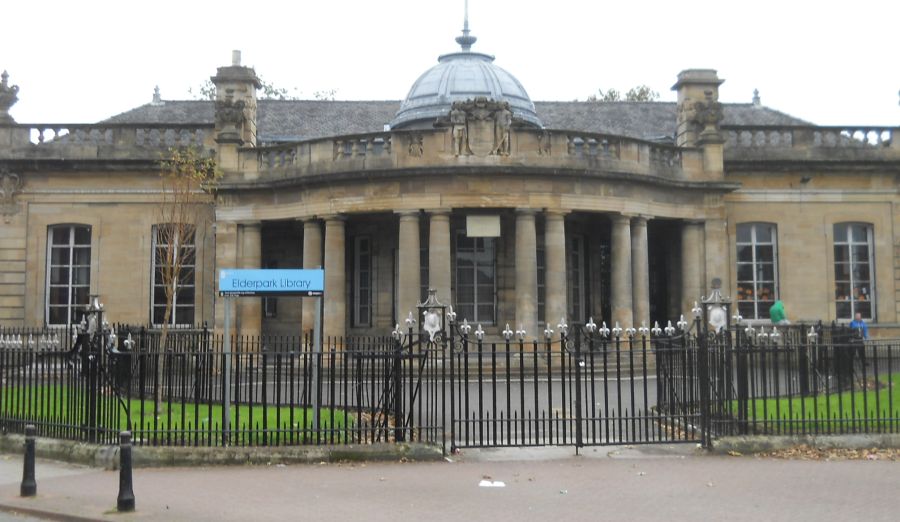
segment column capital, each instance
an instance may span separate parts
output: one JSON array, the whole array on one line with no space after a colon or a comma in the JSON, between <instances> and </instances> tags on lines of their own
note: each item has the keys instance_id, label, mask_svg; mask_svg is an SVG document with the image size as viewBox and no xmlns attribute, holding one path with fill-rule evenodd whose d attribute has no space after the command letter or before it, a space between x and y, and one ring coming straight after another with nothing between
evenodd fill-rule
<instances>
[{"instance_id":1,"label":"column capital","mask_svg":"<svg viewBox=\"0 0 900 522\"><path fill-rule=\"evenodd\" d=\"M318 223L321 219L317 216L313 215L311 216L297 217L293 219L296 221L304 224L311 223Z\"/></svg>"},{"instance_id":2,"label":"column capital","mask_svg":"<svg viewBox=\"0 0 900 522\"><path fill-rule=\"evenodd\" d=\"M631 217L633 226L641 226L646 227L649 220L653 217L651 216L644 215L636 215Z\"/></svg>"},{"instance_id":3,"label":"column capital","mask_svg":"<svg viewBox=\"0 0 900 522\"><path fill-rule=\"evenodd\" d=\"M395 215L399 216L401 221L405 220L414 219L418 220L420 216L420 212L417 208L416 210L402 210L394 211Z\"/></svg>"},{"instance_id":4,"label":"column capital","mask_svg":"<svg viewBox=\"0 0 900 522\"><path fill-rule=\"evenodd\" d=\"M344 214L328 214L320 216L321 219L326 222L331 222L338 221L343 222L347 220L347 216Z\"/></svg>"},{"instance_id":5,"label":"column capital","mask_svg":"<svg viewBox=\"0 0 900 522\"><path fill-rule=\"evenodd\" d=\"M556 218L563 219L572 212L570 210L560 209L545 209L543 212L545 219Z\"/></svg>"},{"instance_id":6,"label":"column capital","mask_svg":"<svg viewBox=\"0 0 900 522\"><path fill-rule=\"evenodd\" d=\"M452 213L452 209L424 209L425 213L432 217L443 216L448 216Z\"/></svg>"},{"instance_id":7,"label":"column capital","mask_svg":"<svg viewBox=\"0 0 900 522\"><path fill-rule=\"evenodd\" d=\"M621 225L630 224L631 218L634 217L630 214L620 213L618 214L611 214L610 219L614 225Z\"/></svg>"},{"instance_id":8,"label":"column capital","mask_svg":"<svg viewBox=\"0 0 900 522\"><path fill-rule=\"evenodd\" d=\"M521 207L517 207L515 210L517 216L535 216L539 209Z\"/></svg>"},{"instance_id":9,"label":"column capital","mask_svg":"<svg viewBox=\"0 0 900 522\"><path fill-rule=\"evenodd\" d=\"M234 223L236 224L243 227L260 227L263 223L259 220L239 220Z\"/></svg>"},{"instance_id":10,"label":"column capital","mask_svg":"<svg viewBox=\"0 0 900 522\"><path fill-rule=\"evenodd\" d=\"M690 225L705 225L706 221L705 219L698 219L693 218L689 219L682 219L683 224Z\"/></svg>"}]
</instances>

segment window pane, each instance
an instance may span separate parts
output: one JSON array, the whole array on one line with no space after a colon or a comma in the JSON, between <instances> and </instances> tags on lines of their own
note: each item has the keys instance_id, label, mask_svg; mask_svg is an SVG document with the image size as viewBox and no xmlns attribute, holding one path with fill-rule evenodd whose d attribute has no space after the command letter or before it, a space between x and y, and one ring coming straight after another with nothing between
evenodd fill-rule
<instances>
[{"instance_id":1,"label":"window pane","mask_svg":"<svg viewBox=\"0 0 900 522\"><path fill-rule=\"evenodd\" d=\"M870 271L868 263L862 263L858 264L855 264L853 268L853 276L854 280L861 281L869 281L870 277Z\"/></svg>"},{"instance_id":2,"label":"window pane","mask_svg":"<svg viewBox=\"0 0 900 522\"><path fill-rule=\"evenodd\" d=\"M756 246L756 262L773 262L774 251L772 246L766 245Z\"/></svg>"},{"instance_id":3,"label":"window pane","mask_svg":"<svg viewBox=\"0 0 900 522\"><path fill-rule=\"evenodd\" d=\"M854 287L853 298L856 300L863 300L867 301L871 299L871 292L868 284L862 284Z\"/></svg>"},{"instance_id":4,"label":"window pane","mask_svg":"<svg viewBox=\"0 0 900 522\"><path fill-rule=\"evenodd\" d=\"M89 247L78 247L73 249L73 264L80 266L90 266L90 258L91 252Z\"/></svg>"},{"instance_id":5,"label":"window pane","mask_svg":"<svg viewBox=\"0 0 900 522\"><path fill-rule=\"evenodd\" d=\"M67 319L68 307L60 306L50 306L48 316L48 324L67 324Z\"/></svg>"},{"instance_id":6,"label":"window pane","mask_svg":"<svg viewBox=\"0 0 900 522\"><path fill-rule=\"evenodd\" d=\"M152 323L155 324L164 324L164 319L165 307L155 306L154 308L153 306Z\"/></svg>"},{"instance_id":7,"label":"window pane","mask_svg":"<svg viewBox=\"0 0 900 522\"><path fill-rule=\"evenodd\" d=\"M835 281L849 281L850 277L850 263L835 263Z\"/></svg>"},{"instance_id":8,"label":"window pane","mask_svg":"<svg viewBox=\"0 0 900 522\"><path fill-rule=\"evenodd\" d=\"M67 267L55 267L50 269L50 284L53 285L68 284L69 270Z\"/></svg>"},{"instance_id":9,"label":"window pane","mask_svg":"<svg viewBox=\"0 0 900 522\"><path fill-rule=\"evenodd\" d=\"M739 281L753 281L753 265L749 263L738 263L738 270L737 277Z\"/></svg>"},{"instance_id":10,"label":"window pane","mask_svg":"<svg viewBox=\"0 0 900 522\"><path fill-rule=\"evenodd\" d=\"M855 312L859 312L863 318L868 319L872 319L872 313L871 302L859 302L855 304Z\"/></svg>"},{"instance_id":11,"label":"window pane","mask_svg":"<svg viewBox=\"0 0 900 522\"><path fill-rule=\"evenodd\" d=\"M851 237L853 242L866 242L868 239L867 231L869 226L862 224L855 224L850 226L851 232Z\"/></svg>"},{"instance_id":12,"label":"window pane","mask_svg":"<svg viewBox=\"0 0 900 522\"><path fill-rule=\"evenodd\" d=\"M51 253L51 265L61 266L68 266L70 263L70 251L68 247L63 248L52 248Z\"/></svg>"},{"instance_id":13,"label":"window pane","mask_svg":"<svg viewBox=\"0 0 900 522\"><path fill-rule=\"evenodd\" d=\"M745 318L756 318L754 306L754 302L743 301L738 303L738 309L741 316Z\"/></svg>"},{"instance_id":14,"label":"window pane","mask_svg":"<svg viewBox=\"0 0 900 522\"><path fill-rule=\"evenodd\" d=\"M193 305L195 300L195 293L193 287L186 287L188 288L179 289L176 300L179 307L180 306Z\"/></svg>"},{"instance_id":15,"label":"window pane","mask_svg":"<svg viewBox=\"0 0 900 522\"><path fill-rule=\"evenodd\" d=\"M751 243L751 224L738 224L736 232L736 238L737 242L742 243Z\"/></svg>"},{"instance_id":16,"label":"window pane","mask_svg":"<svg viewBox=\"0 0 900 522\"><path fill-rule=\"evenodd\" d=\"M869 259L868 245L853 245L851 250L852 254L852 261L857 262L867 262Z\"/></svg>"},{"instance_id":17,"label":"window pane","mask_svg":"<svg viewBox=\"0 0 900 522\"><path fill-rule=\"evenodd\" d=\"M834 262L849 262L849 247L846 245L834 245Z\"/></svg>"},{"instance_id":18,"label":"window pane","mask_svg":"<svg viewBox=\"0 0 900 522\"><path fill-rule=\"evenodd\" d=\"M757 243L772 243L772 228L768 225L763 225L759 224L755 226L756 232L756 239Z\"/></svg>"},{"instance_id":19,"label":"window pane","mask_svg":"<svg viewBox=\"0 0 900 522\"><path fill-rule=\"evenodd\" d=\"M490 304L486 305L478 305L478 322L492 323L494 322L493 309L493 305Z\"/></svg>"},{"instance_id":20,"label":"window pane","mask_svg":"<svg viewBox=\"0 0 900 522\"><path fill-rule=\"evenodd\" d=\"M754 300L754 292L752 284L738 284L737 300Z\"/></svg>"},{"instance_id":21,"label":"window pane","mask_svg":"<svg viewBox=\"0 0 900 522\"><path fill-rule=\"evenodd\" d=\"M752 254L752 246L737 246L737 257L739 262L752 262L753 259Z\"/></svg>"},{"instance_id":22,"label":"window pane","mask_svg":"<svg viewBox=\"0 0 900 522\"><path fill-rule=\"evenodd\" d=\"M87 305L89 301L89 287L80 286L78 287L72 287L72 304L80 308Z\"/></svg>"},{"instance_id":23,"label":"window pane","mask_svg":"<svg viewBox=\"0 0 900 522\"><path fill-rule=\"evenodd\" d=\"M851 310L851 303L844 301L846 302L838 302L836 305L836 313L838 319L848 319L852 317Z\"/></svg>"},{"instance_id":24,"label":"window pane","mask_svg":"<svg viewBox=\"0 0 900 522\"><path fill-rule=\"evenodd\" d=\"M54 227L51 232L51 240L53 245L69 245L70 241L70 227Z\"/></svg>"},{"instance_id":25,"label":"window pane","mask_svg":"<svg viewBox=\"0 0 900 522\"><path fill-rule=\"evenodd\" d=\"M777 298L774 287L774 283L762 283L757 285L758 297L757 295L758 300L763 301L761 300L773 301Z\"/></svg>"},{"instance_id":26,"label":"window pane","mask_svg":"<svg viewBox=\"0 0 900 522\"><path fill-rule=\"evenodd\" d=\"M774 265L770 263L762 263L757 265L757 281L774 281Z\"/></svg>"},{"instance_id":27,"label":"window pane","mask_svg":"<svg viewBox=\"0 0 900 522\"><path fill-rule=\"evenodd\" d=\"M757 306L759 313L758 319L770 319L770 309L773 305L775 301L767 300L760 300Z\"/></svg>"},{"instance_id":28,"label":"window pane","mask_svg":"<svg viewBox=\"0 0 900 522\"><path fill-rule=\"evenodd\" d=\"M74 243L77 245L81 245L90 246L90 227L75 227L74 238Z\"/></svg>"},{"instance_id":29,"label":"window pane","mask_svg":"<svg viewBox=\"0 0 900 522\"><path fill-rule=\"evenodd\" d=\"M848 283L837 282L835 286L835 298L838 300L849 300L851 297L850 288L850 284Z\"/></svg>"},{"instance_id":30,"label":"window pane","mask_svg":"<svg viewBox=\"0 0 900 522\"><path fill-rule=\"evenodd\" d=\"M847 242L847 226L843 224L834 224L834 241L837 242L843 242L841 243Z\"/></svg>"},{"instance_id":31,"label":"window pane","mask_svg":"<svg viewBox=\"0 0 900 522\"><path fill-rule=\"evenodd\" d=\"M180 324L189 325L194 323L194 311L193 307L177 307L175 314L175 320L176 324Z\"/></svg>"},{"instance_id":32,"label":"window pane","mask_svg":"<svg viewBox=\"0 0 900 522\"><path fill-rule=\"evenodd\" d=\"M67 305L69 300L69 290L66 286L60 287L55 286L50 288L48 300L50 305Z\"/></svg>"},{"instance_id":33,"label":"window pane","mask_svg":"<svg viewBox=\"0 0 900 522\"><path fill-rule=\"evenodd\" d=\"M86 266L82 267L72 268L73 284L78 285L89 285L90 281L90 266Z\"/></svg>"},{"instance_id":34,"label":"window pane","mask_svg":"<svg viewBox=\"0 0 900 522\"><path fill-rule=\"evenodd\" d=\"M477 284L493 284L493 266L480 266L477 275Z\"/></svg>"},{"instance_id":35,"label":"window pane","mask_svg":"<svg viewBox=\"0 0 900 522\"><path fill-rule=\"evenodd\" d=\"M456 298L459 303L474 303L474 287L470 285L465 286L458 286L456 294Z\"/></svg>"}]
</instances>

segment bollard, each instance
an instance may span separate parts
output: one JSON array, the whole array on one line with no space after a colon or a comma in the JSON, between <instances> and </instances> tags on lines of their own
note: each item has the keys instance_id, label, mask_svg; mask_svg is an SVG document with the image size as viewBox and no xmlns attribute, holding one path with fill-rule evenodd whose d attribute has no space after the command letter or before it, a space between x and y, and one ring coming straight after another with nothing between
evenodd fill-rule
<instances>
[{"instance_id":1,"label":"bollard","mask_svg":"<svg viewBox=\"0 0 900 522\"><path fill-rule=\"evenodd\" d=\"M117 510L120 512L130 512L135 510L135 498L133 493L132 480L132 456L131 433L127 431L120 432L120 474L119 489L117 501Z\"/></svg>"},{"instance_id":2,"label":"bollard","mask_svg":"<svg viewBox=\"0 0 900 522\"><path fill-rule=\"evenodd\" d=\"M36 429L34 425L26 425L25 430L25 453L23 465L23 477L20 489L20 495L23 497L31 497L36 495L35 466L35 437Z\"/></svg>"}]
</instances>

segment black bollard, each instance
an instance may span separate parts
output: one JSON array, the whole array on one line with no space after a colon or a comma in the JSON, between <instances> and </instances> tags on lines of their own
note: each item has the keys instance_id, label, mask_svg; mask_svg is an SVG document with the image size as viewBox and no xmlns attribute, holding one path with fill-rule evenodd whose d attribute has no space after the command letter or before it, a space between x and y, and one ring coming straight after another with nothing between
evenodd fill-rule
<instances>
[{"instance_id":1,"label":"black bollard","mask_svg":"<svg viewBox=\"0 0 900 522\"><path fill-rule=\"evenodd\" d=\"M135 498L133 493L132 480L132 456L131 433L127 431L120 432L120 479L118 496L117 501L117 510L120 512L130 512L135 510Z\"/></svg>"},{"instance_id":2,"label":"black bollard","mask_svg":"<svg viewBox=\"0 0 900 522\"><path fill-rule=\"evenodd\" d=\"M23 477L20 489L20 495L23 497L31 497L36 495L35 464L35 437L36 429L34 425L26 425L25 430L25 453L23 467Z\"/></svg>"}]
</instances>

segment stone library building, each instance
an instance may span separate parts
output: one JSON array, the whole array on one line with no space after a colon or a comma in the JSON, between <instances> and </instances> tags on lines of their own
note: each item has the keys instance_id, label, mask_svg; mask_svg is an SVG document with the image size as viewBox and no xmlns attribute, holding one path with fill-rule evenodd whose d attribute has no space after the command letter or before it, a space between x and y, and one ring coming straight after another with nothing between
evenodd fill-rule
<instances>
[{"instance_id":1,"label":"stone library building","mask_svg":"<svg viewBox=\"0 0 900 522\"><path fill-rule=\"evenodd\" d=\"M18 122L9 114L21 91L4 71L0 96L0 326L63 326L79 321L89 295L98 295L113 322L160 326L165 319L167 285L174 287L170 326L224 325L225 305L218 293L218 270L233 268L324 268L323 331L326 336L386 335L423 301L429 287L463 319L495 338L508 324L538 338L545 324L594 322L629 328L685 317L716 280L744 320L769 325L769 307L781 299L791 321L848 322L860 313L874 338L900 334L900 127L820 126L763 105L757 95L746 103L720 101L718 72L707 69L671 71L677 102L532 101L522 83L473 46L476 39L465 32L453 50L427 65L401 101L261 100L260 77L234 51L231 63L214 70L215 99L179 101L154 96L146 104L96 123L53 124ZM161 239L171 227L159 209L168 201L160 161L181 146L213 159L220 175L215 192L193 210L202 218L175 239L186 267L173 282L163 282ZM236 299L229 322L239 335L295 335L312 329L314 307L308 297Z\"/></svg>"}]
</instances>

